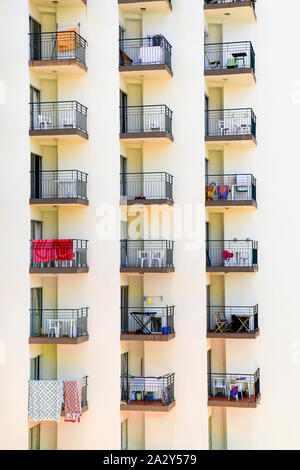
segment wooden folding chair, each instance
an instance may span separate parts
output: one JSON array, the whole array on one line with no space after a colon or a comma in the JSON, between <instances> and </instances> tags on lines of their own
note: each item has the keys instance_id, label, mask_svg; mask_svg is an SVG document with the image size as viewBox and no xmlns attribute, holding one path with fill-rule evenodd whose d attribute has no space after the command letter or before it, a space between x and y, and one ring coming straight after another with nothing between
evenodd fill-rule
<instances>
[{"instance_id":1,"label":"wooden folding chair","mask_svg":"<svg viewBox=\"0 0 300 470\"><path fill-rule=\"evenodd\" d=\"M231 322L226 319L225 313L221 312L223 313L219 312L220 313L213 312L213 316L216 324L216 328L215 332L218 332L223 333L227 331L230 331L231 327Z\"/></svg>"}]
</instances>

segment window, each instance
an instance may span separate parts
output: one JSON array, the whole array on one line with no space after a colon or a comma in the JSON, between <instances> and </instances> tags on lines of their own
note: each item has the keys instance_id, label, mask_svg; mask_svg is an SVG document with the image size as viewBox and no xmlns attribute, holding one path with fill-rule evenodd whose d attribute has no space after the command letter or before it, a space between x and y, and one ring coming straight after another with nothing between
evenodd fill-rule
<instances>
[{"instance_id":1,"label":"window","mask_svg":"<svg viewBox=\"0 0 300 470\"><path fill-rule=\"evenodd\" d=\"M121 450L128 450L128 421L126 418L121 424Z\"/></svg>"},{"instance_id":2,"label":"window","mask_svg":"<svg viewBox=\"0 0 300 470\"><path fill-rule=\"evenodd\" d=\"M37 239L39 240L42 239L42 222L40 221L31 220L31 238L32 240Z\"/></svg>"},{"instance_id":3,"label":"window","mask_svg":"<svg viewBox=\"0 0 300 470\"><path fill-rule=\"evenodd\" d=\"M40 450L40 424L37 425L29 429L29 450Z\"/></svg>"},{"instance_id":4,"label":"window","mask_svg":"<svg viewBox=\"0 0 300 470\"><path fill-rule=\"evenodd\" d=\"M30 379L33 380L40 380L41 378L41 357L40 355L35 357L30 360Z\"/></svg>"}]
</instances>

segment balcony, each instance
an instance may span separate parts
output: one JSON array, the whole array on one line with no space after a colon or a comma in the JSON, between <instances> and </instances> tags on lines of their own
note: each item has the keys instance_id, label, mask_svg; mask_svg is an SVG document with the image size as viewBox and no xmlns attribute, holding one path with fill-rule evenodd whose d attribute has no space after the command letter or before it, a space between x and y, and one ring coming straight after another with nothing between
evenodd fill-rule
<instances>
[{"instance_id":1,"label":"balcony","mask_svg":"<svg viewBox=\"0 0 300 470\"><path fill-rule=\"evenodd\" d=\"M60 101L56 102L40 102L30 103L30 127L29 136L43 138L47 137L84 139L88 139L87 126L87 108L76 101Z\"/></svg>"},{"instance_id":2,"label":"balcony","mask_svg":"<svg viewBox=\"0 0 300 470\"><path fill-rule=\"evenodd\" d=\"M207 263L206 271L214 273L254 272L258 271L258 244L256 241L248 240L239 240L235 239L233 240L207 241L207 249L206 253Z\"/></svg>"},{"instance_id":3,"label":"balcony","mask_svg":"<svg viewBox=\"0 0 300 470\"><path fill-rule=\"evenodd\" d=\"M145 8L147 13L170 13L172 10L172 4L171 0L118 0L119 7L124 13L137 14L141 14L141 8Z\"/></svg>"},{"instance_id":4,"label":"balcony","mask_svg":"<svg viewBox=\"0 0 300 470\"><path fill-rule=\"evenodd\" d=\"M235 42L208 44L204 45L205 60L204 67L205 72L204 73L209 86L214 86L214 84L224 84L224 80L226 80L228 84L237 85L253 85L256 83L255 72L255 53L251 42Z\"/></svg>"},{"instance_id":5,"label":"balcony","mask_svg":"<svg viewBox=\"0 0 300 470\"><path fill-rule=\"evenodd\" d=\"M242 146L246 146L252 148L256 147L256 117L252 109L248 108L243 108L239 109L232 109L210 110L205 111L205 140L207 144L214 145L219 144L224 145L230 143L231 145Z\"/></svg>"},{"instance_id":6,"label":"balcony","mask_svg":"<svg viewBox=\"0 0 300 470\"><path fill-rule=\"evenodd\" d=\"M137 377L132 375L124 374L121 378L121 411L145 411L168 412L175 406L174 387L175 373L170 373L160 377Z\"/></svg>"},{"instance_id":7,"label":"balcony","mask_svg":"<svg viewBox=\"0 0 300 470\"><path fill-rule=\"evenodd\" d=\"M139 39L124 39L120 40L120 59L119 70L125 77L132 78L140 78L141 72L145 78L169 78L173 76L171 65L171 55L172 47L164 37L160 35Z\"/></svg>"},{"instance_id":8,"label":"balcony","mask_svg":"<svg viewBox=\"0 0 300 470\"><path fill-rule=\"evenodd\" d=\"M172 133L172 111L165 105L149 105L145 106L132 106L120 107L120 139L124 141L140 143L151 142L169 142L174 140Z\"/></svg>"},{"instance_id":9,"label":"balcony","mask_svg":"<svg viewBox=\"0 0 300 470\"><path fill-rule=\"evenodd\" d=\"M29 66L34 68L34 71L39 73L51 73L55 71L59 73L72 73L85 72L87 71L86 62L86 56L87 42L75 31L63 31L59 32L29 33L30 57L29 62Z\"/></svg>"},{"instance_id":10,"label":"balcony","mask_svg":"<svg viewBox=\"0 0 300 470\"><path fill-rule=\"evenodd\" d=\"M174 272L173 260L174 242L166 240L121 240L121 265L120 272L125 273L137 273L141 274L148 273L165 273Z\"/></svg>"},{"instance_id":11,"label":"balcony","mask_svg":"<svg viewBox=\"0 0 300 470\"><path fill-rule=\"evenodd\" d=\"M87 240L69 239L59 239L51 240L30 240L30 266L29 270L30 274L62 274L87 273L89 270L87 263Z\"/></svg>"},{"instance_id":12,"label":"balcony","mask_svg":"<svg viewBox=\"0 0 300 470\"><path fill-rule=\"evenodd\" d=\"M89 339L87 327L88 313L88 308L82 308L78 309L30 309L30 333L29 344L79 344L88 340Z\"/></svg>"},{"instance_id":13,"label":"balcony","mask_svg":"<svg viewBox=\"0 0 300 470\"><path fill-rule=\"evenodd\" d=\"M260 333L258 323L258 305L253 306L211 306L207 307L207 338L236 339L255 339Z\"/></svg>"},{"instance_id":14,"label":"balcony","mask_svg":"<svg viewBox=\"0 0 300 470\"><path fill-rule=\"evenodd\" d=\"M206 205L211 211L218 212L231 208L242 208L257 209L256 192L256 180L252 174L229 174L225 175L206 175L206 185L205 189L206 195Z\"/></svg>"},{"instance_id":15,"label":"balcony","mask_svg":"<svg viewBox=\"0 0 300 470\"><path fill-rule=\"evenodd\" d=\"M46 421L53 421L60 422L60 418L65 416L65 404L64 391L65 385L63 380L42 380L29 380L29 398L28 403L29 419L29 423L34 424ZM88 410L87 392L88 382L88 377L86 376L82 378L81 399L81 414Z\"/></svg>"},{"instance_id":16,"label":"balcony","mask_svg":"<svg viewBox=\"0 0 300 470\"><path fill-rule=\"evenodd\" d=\"M209 22L220 21L224 21L224 15L230 15L230 21L249 22L256 22L255 4L256 0L204 0L204 10L206 18Z\"/></svg>"},{"instance_id":17,"label":"balcony","mask_svg":"<svg viewBox=\"0 0 300 470\"><path fill-rule=\"evenodd\" d=\"M162 204L173 205L173 176L164 172L148 172L146 173L124 173L120 174L120 184L121 204L131 205L136 204L150 205L155 204Z\"/></svg>"},{"instance_id":18,"label":"balcony","mask_svg":"<svg viewBox=\"0 0 300 470\"><path fill-rule=\"evenodd\" d=\"M174 306L168 306L164 307L121 307L121 335L120 339L124 341L169 341L175 337L174 324Z\"/></svg>"},{"instance_id":19,"label":"balcony","mask_svg":"<svg viewBox=\"0 0 300 470\"><path fill-rule=\"evenodd\" d=\"M63 205L67 204L72 205L82 205L87 206L89 203L87 197L87 174L77 170L48 170L44 171L30 171L31 194L29 202L32 205Z\"/></svg>"},{"instance_id":20,"label":"balcony","mask_svg":"<svg viewBox=\"0 0 300 470\"><path fill-rule=\"evenodd\" d=\"M210 373L208 375L208 406L230 407L249 408L256 408L261 399L260 390L260 369L257 369L254 374Z\"/></svg>"}]
</instances>

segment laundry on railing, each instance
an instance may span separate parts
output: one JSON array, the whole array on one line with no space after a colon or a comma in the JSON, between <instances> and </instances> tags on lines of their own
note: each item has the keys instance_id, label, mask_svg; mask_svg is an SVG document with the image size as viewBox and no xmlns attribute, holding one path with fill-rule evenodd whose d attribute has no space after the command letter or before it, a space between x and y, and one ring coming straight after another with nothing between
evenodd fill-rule
<instances>
[{"instance_id":1,"label":"laundry on railing","mask_svg":"<svg viewBox=\"0 0 300 470\"><path fill-rule=\"evenodd\" d=\"M81 407L82 395L82 379L79 379L75 381L64 381L65 411L65 421L68 422L76 422L76 421L80 422L80 418L82 409Z\"/></svg>"},{"instance_id":2,"label":"laundry on railing","mask_svg":"<svg viewBox=\"0 0 300 470\"><path fill-rule=\"evenodd\" d=\"M29 421L53 421L60 422L61 413L63 402L63 398L64 388L62 380L29 380Z\"/></svg>"},{"instance_id":3,"label":"laundry on railing","mask_svg":"<svg viewBox=\"0 0 300 470\"><path fill-rule=\"evenodd\" d=\"M51 240L47 240L32 240L33 250L33 261L36 262L66 261L73 260L73 239L55 239Z\"/></svg>"}]
</instances>

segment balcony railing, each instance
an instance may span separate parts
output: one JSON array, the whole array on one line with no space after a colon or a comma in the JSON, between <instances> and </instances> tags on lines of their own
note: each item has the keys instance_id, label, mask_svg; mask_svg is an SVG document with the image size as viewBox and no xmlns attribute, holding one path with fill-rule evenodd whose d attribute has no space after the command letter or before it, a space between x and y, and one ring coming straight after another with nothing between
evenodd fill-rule
<instances>
[{"instance_id":1,"label":"balcony railing","mask_svg":"<svg viewBox=\"0 0 300 470\"><path fill-rule=\"evenodd\" d=\"M217 333L221 334L226 333L254 333L259 330L258 323L258 305L253 306L211 306L207 307L207 333Z\"/></svg>"},{"instance_id":2,"label":"balcony railing","mask_svg":"<svg viewBox=\"0 0 300 470\"><path fill-rule=\"evenodd\" d=\"M30 338L44 336L60 338L65 337L75 338L86 335L88 334L87 330L88 308L82 308L78 309L30 309Z\"/></svg>"},{"instance_id":3,"label":"balcony railing","mask_svg":"<svg viewBox=\"0 0 300 470\"><path fill-rule=\"evenodd\" d=\"M125 374L121 376L121 401L126 402L129 404L141 404L141 402L149 405L154 404L168 405L174 401L174 389L175 373L170 373L163 376L157 377L139 377Z\"/></svg>"},{"instance_id":4,"label":"balcony railing","mask_svg":"<svg viewBox=\"0 0 300 470\"><path fill-rule=\"evenodd\" d=\"M173 201L173 176L164 172L159 173L157 172L149 172L145 173L120 173L120 193L122 198L126 198L130 200L137 200L137 201L145 199L157 200L164 199L171 201Z\"/></svg>"},{"instance_id":5,"label":"balcony railing","mask_svg":"<svg viewBox=\"0 0 300 470\"><path fill-rule=\"evenodd\" d=\"M206 71L228 69L250 69L255 70L255 53L251 42L246 41L242 42L235 42L204 44L205 62L204 67Z\"/></svg>"},{"instance_id":6,"label":"balcony railing","mask_svg":"<svg viewBox=\"0 0 300 470\"><path fill-rule=\"evenodd\" d=\"M59 239L51 240L48 239L44 240L30 240L30 267L35 268L46 268L50 267L59 268L87 267L87 246L88 242L87 240L71 239Z\"/></svg>"},{"instance_id":7,"label":"balcony railing","mask_svg":"<svg viewBox=\"0 0 300 470\"><path fill-rule=\"evenodd\" d=\"M236 136L251 135L256 137L256 116L251 108L243 108L239 109L232 109L210 110L205 111L206 136Z\"/></svg>"},{"instance_id":8,"label":"balcony railing","mask_svg":"<svg viewBox=\"0 0 300 470\"><path fill-rule=\"evenodd\" d=\"M43 199L52 198L74 198L87 199L87 180L88 176L87 174L77 170L48 170L44 171L30 171L31 183L31 198L39 198Z\"/></svg>"},{"instance_id":9,"label":"balcony railing","mask_svg":"<svg viewBox=\"0 0 300 470\"><path fill-rule=\"evenodd\" d=\"M166 240L121 240L121 267L151 268L164 268L173 267L173 258L174 242Z\"/></svg>"},{"instance_id":10,"label":"balcony railing","mask_svg":"<svg viewBox=\"0 0 300 470\"><path fill-rule=\"evenodd\" d=\"M30 51L30 61L55 60L60 60L77 59L85 65L86 59L86 54L87 42L75 31L63 31L59 32L29 33Z\"/></svg>"},{"instance_id":11,"label":"balcony railing","mask_svg":"<svg viewBox=\"0 0 300 470\"><path fill-rule=\"evenodd\" d=\"M167 306L165 307L121 307L121 334L141 334L145 335L158 334L170 334L174 332L174 306Z\"/></svg>"},{"instance_id":12,"label":"balcony railing","mask_svg":"<svg viewBox=\"0 0 300 470\"><path fill-rule=\"evenodd\" d=\"M225 175L206 175L206 201L252 201L250 200L256 201L256 180L252 174L229 174Z\"/></svg>"},{"instance_id":13,"label":"balcony railing","mask_svg":"<svg viewBox=\"0 0 300 470\"><path fill-rule=\"evenodd\" d=\"M260 397L260 369L257 369L255 373L251 374L219 373L208 373L208 394L209 400L228 400L254 402Z\"/></svg>"},{"instance_id":14,"label":"balcony railing","mask_svg":"<svg viewBox=\"0 0 300 470\"><path fill-rule=\"evenodd\" d=\"M160 35L153 36L150 36L146 38L136 39L120 39L120 66L135 66L158 65L168 65L171 69L171 55L172 47L164 37Z\"/></svg>"},{"instance_id":15,"label":"balcony railing","mask_svg":"<svg viewBox=\"0 0 300 470\"><path fill-rule=\"evenodd\" d=\"M204 0L204 3L207 4L224 4L224 8L226 7L226 3L233 3L237 1L237 0ZM253 8L255 8L255 2L258 0L238 0L241 3L249 3L249 1L252 2Z\"/></svg>"},{"instance_id":16,"label":"balcony railing","mask_svg":"<svg viewBox=\"0 0 300 470\"><path fill-rule=\"evenodd\" d=\"M150 105L146 106L132 106L120 107L120 133L142 133L167 132L172 135L172 111L165 105Z\"/></svg>"},{"instance_id":17,"label":"balcony railing","mask_svg":"<svg viewBox=\"0 0 300 470\"><path fill-rule=\"evenodd\" d=\"M30 130L54 130L59 129L64 130L76 128L87 134L87 108L76 101L59 101L57 102L34 102L30 103Z\"/></svg>"},{"instance_id":18,"label":"balcony railing","mask_svg":"<svg viewBox=\"0 0 300 470\"><path fill-rule=\"evenodd\" d=\"M251 240L237 240L210 240L206 242L207 250L207 266L216 267L224 267L235 268L240 267L240 268L257 266L258 262L258 242Z\"/></svg>"}]
</instances>

